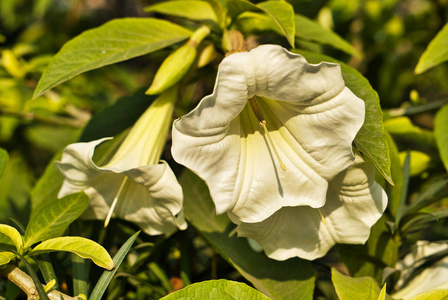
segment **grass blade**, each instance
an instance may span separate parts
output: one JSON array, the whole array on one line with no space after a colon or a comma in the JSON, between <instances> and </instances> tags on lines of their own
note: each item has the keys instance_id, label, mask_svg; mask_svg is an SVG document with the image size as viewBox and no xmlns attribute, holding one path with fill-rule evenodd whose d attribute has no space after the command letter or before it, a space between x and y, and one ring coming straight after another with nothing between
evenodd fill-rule
<instances>
[{"instance_id":1,"label":"grass blade","mask_svg":"<svg viewBox=\"0 0 448 300\"><path fill-rule=\"evenodd\" d=\"M102 275L95 286L88 300L101 300L101 299L109 284L127 254L135 241L137 237L140 232L137 232L126 241L113 258L113 260L115 267L112 271L104 271Z\"/></svg>"}]
</instances>

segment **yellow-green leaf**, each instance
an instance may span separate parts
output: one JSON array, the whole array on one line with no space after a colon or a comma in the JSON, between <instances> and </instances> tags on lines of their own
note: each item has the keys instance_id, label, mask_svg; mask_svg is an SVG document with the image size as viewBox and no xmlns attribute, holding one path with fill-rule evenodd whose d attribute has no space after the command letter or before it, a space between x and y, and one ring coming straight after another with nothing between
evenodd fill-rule
<instances>
[{"instance_id":1,"label":"yellow-green leaf","mask_svg":"<svg viewBox=\"0 0 448 300\"><path fill-rule=\"evenodd\" d=\"M0 268L3 265L7 264L17 255L11 252L0 252Z\"/></svg>"},{"instance_id":2,"label":"yellow-green leaf","mask_svg":"<svg viewBox=\"0 0 448 300\"><path fill-rule=\"evenodd\" d=\"M343 274L336 270L337 269L332 268L332 281L335 287L338 296L340 300L352 300L356 299L371 300L378 300L380 293L380 289L377 283L373 278L369 277L352 278L352 277Z\"/></svg>"},{"instance_id":3,"label":"yellow-green leaf","mask_svg":"<svg viewBox=\"0 0 448 300\"><path fill-rule=\"evenodd\" d=\"M205 1L189 0L177 0L175 1L170 1L162 2L149 6L144 9L145 12L154 12L180 17L186 18L195 21L211 21L216 23L218 19L212 7L209 3Z\"/></svg>"},{"instance_id":4,"label":"yellow-green leaf","mask_svg":"<svg viewBox=\"0 0 448 300\"><path fill-rule=\"evenodd\" d=\"M14 244L18 252L21 253L21 252L23 248L23 243L22 238L19 232L13 227L8 225L2 224L0 224L0 234L2 234L8 237Z\"/></svg>"},{"instance_id":5,"label":"yellow-green leaf","mask_svg":"<svg viewBox=\"0 0 448 300\"><path fill-rule=\"evenodd\" d=\"M435 120L434 132L436 139L437 145L443 162L446 170L448 171L448 104L441 108L436 115Z\"/></svg>"},{"instance_id":6,"label":"yellow-green leaf","mask_svg":"<svg viewBox=\"0 0 448 300\"><path fill-rule=\"evenodd\" d=\"M79 237L60 237L58 238L50 239L43 242L36 246L29 254L31 256L43 253L58 251L62 251L74 253L83 258L87 258L92 260L95 264L108 270L110 270L115 267L112 259L108 253L102 246L91 240L85 238Z\"/></svg>"},{"instance_id":7,"label":"yellow-green leaf","mask_svg":"<svg viewBox=\"0 0 448 300\"><path fill-rule=\"evenodd\" d=\"M425 292L414 297L409 300L447 300L448 298L448 289L436 289L438 290L428 291L430 292Z\"/></svg>"},{"instance_id":8,"label":"yellow-green leaf","mask_svg":"<svg viewBox=\"0 0 448 300\"><path fill-rule=\"evenodd\" d=\"M420 58L418 63L415 69L415 74L420 74L431 68L448 60L448 24L445 25L436 36L429 44L426 50L425 50Z\"/></svg>"}]
</instances>

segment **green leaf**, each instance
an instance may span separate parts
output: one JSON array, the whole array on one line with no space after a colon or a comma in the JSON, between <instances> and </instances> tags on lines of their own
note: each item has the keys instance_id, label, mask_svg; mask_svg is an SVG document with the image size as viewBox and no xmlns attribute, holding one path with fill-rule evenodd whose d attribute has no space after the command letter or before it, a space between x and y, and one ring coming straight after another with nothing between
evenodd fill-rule
<instances>
[{"instance_id":1,"label":"green leaf","mask_svg":"<svg viewBox=\"0 0 448 300\"><path fill-rule=\"evenodd\" d=\"M88 285L89 280L88 279L88 271L89 267L88 267L86 262L82 258L77 255L72 253L71 255L73 278L73 294L76 295L85 294L83 295L88 295L89 290Z\"/></svg>"},{"instance_id":2,"label":"green leaf","mask_svg":"<svg viewBox=\"0 0 448 300\"><path fill-rule=\"evenodd\" d=\"M366 107L366 115L364 123L357 135L355 139L355 144L359 150L373 161L377 169L388 182L393 184L390 169L391 165L387 141L384 130L382 119L382 111L379 102L378 94L371 86L367 79L354 69L330 57L320 54L312 53L301 50L297 50L293 51L302 55L311 63L319 63L323 61L334 62L340 64L343 77L348 88L356 95L365 101Z\"/></svg>"},{"instance_id":3,"label":"green leaf","mask_svg":"<svg viewBox=\"0 0 448 300\"><path fill-rule=\"evenodd\" d=\"M74 253L83 258L87 258L92 260L95 264L108 270L114 269L114 264L111 258L108 253L102 246L91 240L81 237L59 237L57 238L49 239L44 241L35 247L29 254L31 256L43 253L46 253L56 251L62 251Z\"/></svg>"},{"instance_id":4,"label":"green leaf","mask_svg":"<svg viewBox=\"0 0 448 300\"><path fill-rule=\"evenodd\" d=\"M298 38L312 41L317 42L323 44L327 44L335 48L343 51L354 56L361 57L361 54L354 47L339 36L335 33L323 27L319 24L311 20L304 16L295 14L295 36Z\"/></svg>"},{"instance_id":5,"label":"green leaf","mask_svg":"<svg viewBox=\"0 0 448 300\"><path fill-rule=\"evenodd\" d=\"M270 16L271 16L287 39L290 45L294 48L295 46L294 37L295 39L295 28L294 10L291 4L290 4L285 1L267 1L256 4L260 8L265 12Z\"/></svg>"},{"instance_id":6,"label":"green leaf","mask_svg":"<svg viewBox=\"0 0 448 300\"><path fill-rule=\"evenodd\" d=\"M448 23L444 26L435 37L429 44L426 50L425 50L420 58L418 63L415 69L415 74L420 74L431 68L444 62L448 60Z\"/></svg>"},{"instance_id":7,"label":"green leaf","mask_svg":"<svg viewBox=\"0 0 448 300\"><path fill-rule=\"evenodd\" d=\"M443 106L437 113L435 119L434 133L439 151L446 170L448 171L448 105Z\"/></svg>"},{"instance_id":8,"label":"green leaf","mask_svg":"<svg viewBox=\"0 0 448 300\"><path fill-rule=\"evenodd\" d=\"M121 264L135 241L140 232L141 231L137 232L128 239L117 252L114 257L113 260L115 267L112 271L104 271L100 278L96 284L88 300L101 300L101 299L109 284Z\"/></svg>"},{"instance_id":9,"label":"green leaf","mask_svg":"<svg viewBox=\"0 0 448 300\"><path fill-rule=\"evenodd\" d=\"M147 12L153 12L175 16L184 18L195 21L203 21L217 23L218 19L210 3L204 1L180 0L170 1L158 3L145 8L144 11Z\"/></svg>"},{"instance_id":10,"label":"green leaf","mask_svg":"<svg viewBox=\"0 0 448 300\"><path fill-rule=\"evenodd\" d=\"M380 292L379 297L378 295L378 300L386 300L386 282Z\"/></svg>"},{"instance_id":11,"label":"green leaf","mask_svg":"<svg viewBox=\"0 0 448 300\"><path fill-rule=\"evenodd\" d=\"M270 299L258 291L243 283L223 279L219 280L215 280L205 281L193 284L162 298L161 300L195 299L207 300L224 299L232 300L230 299L253 300L268 300Z\"/></svg>"},{"instance_id":12,"label":"green leaf","mask_svg":"<svg viewBox=\"0 0 448 300\"><path fill-rule=\"evenodd\" d=\"M436 290L425 292L414 297L409 300L444 300L448 299L448 289L438 289Z\"/></svg>"},{"instance_id":13,"label":"green leaf","mask_svg":"<svg viewBox=\"0 0 448 300\"><path fill-rule=\"evenodd\" d=\"M395 186L387 185L385 189L388 195L388 204L387 209L391 212L392 216L395 216L400 202L402 189L403 185L403 175L398 150L396 145L393 139L386 129L386 135L391 161L391 175Z\"/></svg>"},{"instance_id":14,"label":"green leaf","mask_svg":"<svg viewBox=\"0 0 448 300\"><path fill-rule=\"evenodd\" d=\"M77 75L87 71L147 54L181 41L189 37L191 32L184 28L167 21L149 18L126 18L113 20L97 28L86 31L68 42L63 47L55 56L48 67L43 74L34 93L33 99L38 97L51 88Z\"/></svg>"},{"instance_id":15,"label":"green leaf","mask_svg":"<svg viewBox=\"0 0 448 300\"><path fill-rule=\"evenodd\" d=\"M0 149L0 180L4 172L5 171L8 164L9 159L8 152L5 150L1 148Z\"/></svg>"},{"instance_id":16,"label":"green leaf","mask_svg":"<svg viewBox=\"0 0 448 300\"><path fill-rule=\"evenodd\" d=\"M287 39L290 45L294 48L295 44L294 41L295 35L294 12L293 8L290 4L285 1L269 1L258 3L257 5L253 4L248 1L244 0L229 0L227 4L228 8L228 13L231 18L236 18L240 14L246 11L262 11L268 14L277 25L281 32Z\"/></svg>"},{"instance_id":17,"label":"green leaf","mask_svg":"<svg viewBox=\"0 0 448 300\"><path fill-rule=\"evenodd\" d=\"M343 274L336 270L337 269L332 268L332 281L335 287L338 296L340 300L351 300L355 299L372 300L378 300L380 293L380 289L377 283L374 279L369 277L353 278L349 276Z\"/></svg>"},{"instance_id":18,"label":"green leaf","mask_svg":"<svg viewBox=\"0 0 448 300\"><path fill-rule=\"evenodd\" d=\"M431 131L423 129L419 127L414 125L408 117L404 117L399 117L390 119L384 122L384 126L387 131L398 141L408 144L417 145L421 148L422 147L429 149L436 148L436 143L434 135Z\"/></svg>"},{"instance_id":19,"label":"green leaf","mask_svg":"<svg viewBox=\"0 0 448 300\"><path fill-rule=\"evenodd\" d=\"M0 252L0 268L3 265L7 264L17 255L12 252Z\"/></svg>"},{"instance_id":20,"label":"green leaf","mask_svg":"<svg viewBox=\"0 0 448 300\"><path fill-rule=\"evenodd\" d=\"M246 238L239 238L231 234L234 227L226 215L215 216L214 206L209 194L208 188L202 180L188 170L184 170L179 180L184 189L184 203L185 215L190 224L197 228L204 237L214 246L221 256L231 263L235 268L259 290L268 296L277 299L312 299L314 287L314 272L310 262L296 258L283 261L278 261L270 259L263 253L254 252L249 245Z\"/></svg>"},{"instance_id":21,"label":"green leaf","mask_svg":"<svg viewBox=\"0 0 448 300\"><path fill-rule=\"evenodd\" d=\"M21 253L23 248L23 244L22 237L18 231L13 227L8 225L2 224L0 224L0 234L2 234L8 237L14 244L18 252Z\"/></svg>"},{"instance_id":22,"label":"green leaf","mask_svg":"<svg viewBox=\"0 0 448 300\"><path fill-rule=\"evenodd\" d=\"M82 214L88 206L89 202L89 198L82 192L66 196L62 199L58 199L41 208L30 221L27 227L25 235L25 248L29 247L38 242L54 237L62 235L68 226Z\"/></svg>"}]
</instances>

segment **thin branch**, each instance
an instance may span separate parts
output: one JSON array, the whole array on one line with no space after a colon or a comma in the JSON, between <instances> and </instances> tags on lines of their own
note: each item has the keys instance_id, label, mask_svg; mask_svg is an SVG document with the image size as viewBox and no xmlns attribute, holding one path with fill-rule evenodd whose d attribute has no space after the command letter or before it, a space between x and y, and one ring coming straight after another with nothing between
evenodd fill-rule
<instances>
[{"instance_id":1,"label":"thin branch","mask_svg":"<svg viewBox=\"0 0 448 300\"><path fill-rule=\"evenodd\" d=\"M7 109L5 108L0 108L0 116L4 116L13 117L25 121L29 121L48 125L63 126L71 127L76 128L80 128L85 124L85 120L81 119L77 119L69 118L54 116L43 115L39 115L33 112L25 112Z\"/></svg>"},{"instance_id":2,"label":"thin branch","mask_svg":"<svg viewBox=\"0 0 448 300\"><path fill-rule=\"evenodd\" d=\"M5 277L12 282L22 290L27 296L29 300L38 300L38 294L35 286L33 282L32 278L15 265L10 263L5 267L0 269L0 275ZM60 300L61 298L65 300L79 300L79 297L72 297L62 293L58 291L53 291L47 294L50 300Z\"/></svg>"}]
</instances>

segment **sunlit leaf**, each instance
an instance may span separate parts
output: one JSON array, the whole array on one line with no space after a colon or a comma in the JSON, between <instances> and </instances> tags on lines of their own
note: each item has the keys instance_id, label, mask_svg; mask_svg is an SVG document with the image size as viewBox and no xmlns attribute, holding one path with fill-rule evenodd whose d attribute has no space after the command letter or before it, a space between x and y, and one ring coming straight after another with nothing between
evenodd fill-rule
<instances>
[{"instance_id":1,"label":"sunlit leaf","mask_svg":"<svg viewBox=\"0 0 448 300\"><path fill-rule=\"evenodd\" d=\"M320 24L313 21L304 16L295 14L295 34L297 38L313 41L323 44L327 44L333 47L341 50L347 53L358 57L362 56L355 48L335 33L321 26Z\"/></svg>"},{"instance_id":2,"label":"sunlit leaf","mask_svg":"<svg viewBox=\"0 0 448 300\"><path fill-rule=\"evenodd\" d=\"M0 149L0 180L3 174L6 169L8 163L9 157L7 151L1 148Z\"/></svg>"},{"instance_id":3,"label":"sunlit leaf","mask_svg":"<svg viewBox=\"0 0 448 300\"><path fill-rule=\"evenodd\" d=\"M227 4L228 6L228 13L232 18L236 18L240 14L247 11L262 11L268 14L277 25L281 33L285 36L292 47L294 47L295 30L294 17L294 12L293 8L290 4L285 1L267 1L259 3L255 5L245 0L229 0Z\"/></svg>"},{"instance_id":4,"label":"sunlit leaf","mask_svg":"<svg viewBox=\"0 0 448 300\"><path fill-rule=\"evenodd\" d=\"M160 299L162 300L194 299L208 300L223 299L260 300L269 300L269 298L255 289L243 283L222 279L220 280L215 280L205 281L193 284L190 285L178 291L172 293Z\"/></svg>"},{"instance_id":5,"label":"sunlit leaf","mask_svg":"<svg viewBox=\"0 0 448 300\"><path fill-rule=\"evenodd\" d=\"M411 176L415 176L419 175L425 171L429 167L431 159L431 157L425 153L418 151L410 151L411 164L410 165L410 171L409 175ZM399 156L402 163L404 163L406 155L406 152L402 151L404 152L400 152Z\"/></svg>"},{"instance_id":6,"label":"sunlit leaf","mask_svg":"<svg viewBox=\"0 0 448 300\"><path fill-rule=\"evenodd\" d=\"M29 247L38 242L44 240L62 235L66 228L84 212L89 203L89 198L83 193L77 193L75 194L69 195L61 199L58 199L43 207L38 211L30 221L27 227L25 235L25 247Z\"/></svg>"},{"instance_id":7,"label":"sunlit leaf","mask_svg":"<svg viewBox=\"0 0 448 300\"><path fill-rule=\"evenodd\" d=\"M10 252L0 252L0 268L3 265L8 264L16 255L14 253Z\"/></svg>"},{"instance_id":8,"label":"sunlit leaf","mask_svg":"<svg viewBox=\"0 0 448 300\"><path fill-rule=\"evenodd\" d=\"M438 289L436 290L435 290L423 293L416 296L410 299L411 300L441 300L448 299L448 289Z\"/></svg>"},{"instance_id":9,"label":"sunlit leaf","mask_svg":"<svg viewBox=\"0 0 448 300\"><path fill-rule=\"evenodd\" d=\"M371 86L367 79L354 69L325 55L307 52L307 51L298 50L294 52L302 55L311 63L319 63L323 61L334 62L341 64L342 74L347 87L356 95L365 101L366 105L366 117L363 125L355 139L355 143L358 149L372 160L379 171L389 183L393 183L390 168L391 165L388 146L384 130L382 119L382 113L377 92Z\"/></svg>"},{"instance_id":10,"label":"sunlit leaf","mask_svg":"<svg viewBox=\"0 0 448 300\"><path fill-rule=\"evenodd\" d=\"M23 248L23 245L22 238L19 232L15 228L5 224L0 224L0 234L2 234L8 237L14 244L18 252L21 252Z\"/></svg>"},{"instance_id":11,"label":"sunlit leaf","mask_svg":"<svg viewBox=\"0 0 448 300\"><path fill-rule=\"evenodd\" d=\"M421 147L432 148L436 146L434 135L431 131L421 128L413 124L408 117L396 117L388 120L384 122L384 126L387 131L398 141L402 141L405 143L411 143L417 145Z\"/></svg>"},{"instance_id":12,"label":"sunlit leaf","mask_svg":"<svg viewBox=\"0 0 448 300\"><path fill-rule=\"evenodd\" d=\"M35 247L29 254L31 256L43 253L46 253L56 251L62 251L74 253L83 258L91 259L95 264L108 270L114 269L114 264L111 258L108 253L102 246L91 240L85 238L79 237L60 237L46 240Z\"/></svg>"},{"instance_id":13,"label":"sunlit leaf","mask_svg":"<svg viewBox=\"0 0 448 300\"><path fill-rule=\"evenodd\" d=\"M448 171L448 105L446 105L441 109L440 109L436 115L435 120L434 132L436 139L437 145L443 162L446 170Z\"/></svg>"},{"instance_id":14,"label":"sunlit leaf","mask_svg":"<svg viewBox=\"0 0 448 300\"><path fill-rule=\"evenodd\" d=\"M355 299L372 300L378 300L380 293L380 289L377 283L374 279L369 277L353 278L349 276L343 274L336 270L337 269L332 268L332 281L335 287L338 296L340 300L351 300Z\"/></svg>"},{"instance_id":15,"label":"sunlit leaf","mask_svg":"<svg viewBox=\"0 0 448 300\"><path fill-rule=\"evenodd\" d=\"M440 64L448 60L448 24L446 24L429 44L426 50L425 50L420 58L418 63L415 69L415 74L420 74L431 68Z\"/></svg>"},{"instance_id":16,"label":"sunlit leaf","mask_svg":"<svg viewBox=\"0 0 448 300\"><path fill-rule=\"evenodd\" d=\"M224 258L228 261L247 279L259 290L268 296L278 299L312 299L314 287L314 272L310 262L296 258L283 261L278 261L270 259L263 253L253 251L245 238L238 238L235 233L231 234L234 227L226 215L216 216L213 203L206 184L189 170L185 170L179 179L184 191L184 202L185 215L190 224L197 228L200 232L217 250Z\"/></svg>"},{"instance_id":17,"label":"sunlit leaf","mask_svg":"<svg viewBox=\"0 0 448 300\"><path fill-rule=\"evenodd\" d=\"M186 18L195 21L211 21L216 23L218 19L212 7L209 3L205 1L185 0L177 0L175 1L170 1L162 2L149 6L144 9L145 12L155 12L180 17Z\"/></svg>"},{"instance_id":18,"label":"sunlit leaf","mask_svg":"<svg viewBox=\"0 0 448 300\"><path fill-rule=\"evenodd\" d=\"M34 93L33 99L38 97L51 88L81 73L132 58L144 55L168 46L190 37L191 31L167 21L148 18L128 18L113 20L97 28L86 31L73 39L66 43L53 59L41 78Z\"/></svg>"}]
</instances>

